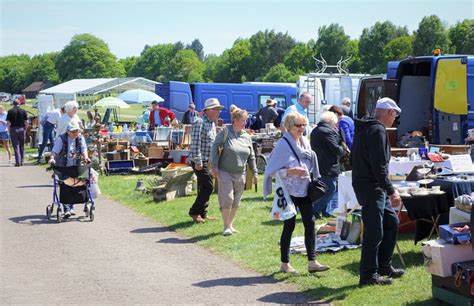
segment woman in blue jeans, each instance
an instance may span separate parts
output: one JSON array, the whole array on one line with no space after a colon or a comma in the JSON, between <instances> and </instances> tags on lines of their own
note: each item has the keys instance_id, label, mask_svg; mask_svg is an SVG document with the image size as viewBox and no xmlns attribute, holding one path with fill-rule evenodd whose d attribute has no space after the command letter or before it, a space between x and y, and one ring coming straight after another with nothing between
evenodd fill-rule
<instances>
[{"instance_id":1,"label":"woman in blue jeans","mask_svg":"<svg viewBox=\"0 0 474 306\"><path fill-rule=\"evenodd\" d=\"M310 137L311 147L316 153L320 170L321 180L328 185L328 190L323 197L313 204L313 213L315 218L326 217L330 217L333 210L337 208L336 187L338 175L340 174L339 158L344 155L344 150L342 146L341 141L337 128L338 119L335 113L327 111L322 113L317 127L312 130Z\"/></svg>"},{"instance_id":2,"label":"woman in blue jeans","mask_svg":"<svg viewBox=\"0 0 474 306\"><path fill-rule=\"evenodd\" d=\"M38 163L42 163L41 162L43 156L43 152L47 145L49 140L50 145L49 146L50 152L54 144L54 131L59 119L64 112L64 108L58 108L46 114L41 121L41 126L43 130L42 133L42 140L41 144L38 149Z\"/></svg>"}]
</instances>

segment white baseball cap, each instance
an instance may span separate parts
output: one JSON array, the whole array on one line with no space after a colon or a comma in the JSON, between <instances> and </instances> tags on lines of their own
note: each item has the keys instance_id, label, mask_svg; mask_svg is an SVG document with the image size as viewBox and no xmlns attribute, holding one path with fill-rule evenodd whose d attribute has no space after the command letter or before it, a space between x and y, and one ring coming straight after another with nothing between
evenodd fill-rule
<instances>
[{"instance_id":1,"label":"white baseball cap","mask_svg":"<svg viewBox=\"0 0 474 306\"><path fill-rule=\"evenodd\" d=\"M401 109L400 108L395 101L390 98L386 97L383 97L377 101L376 108L377 109L388 109L388 110L392 109L396 111L399 115L401 113Z\"/></svg>"}]
</instances>

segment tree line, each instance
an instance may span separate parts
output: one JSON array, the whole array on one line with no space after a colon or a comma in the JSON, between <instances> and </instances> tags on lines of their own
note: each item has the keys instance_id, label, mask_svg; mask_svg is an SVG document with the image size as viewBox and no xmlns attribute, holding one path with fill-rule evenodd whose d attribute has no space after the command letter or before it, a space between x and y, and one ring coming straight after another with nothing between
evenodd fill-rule
<instances>
[{"instance_id":1,"label":"tree line","mask_svg":"<svg viewBox=\"0 0 474 306\"><path fill-rule=\"evenodd\" d=\"M318 28L317 39L312 39L307 42L298 42L288 34L271 30L260 31L248 38L239 38L220 55L204 54L204 48L198 38L186 45L182 42L145 46L140 55L119 59L111 52L106 42L90 34L79 34L74 36L61 52L46 53L33 56L23 54L0 57L0 91L18 93L33 81L49 81L57 83L79 78L142 77L161 82L172 80L190 82L238 82L253 81L276 82L295 82L300 75L317 70L313 56L325 59L328 64L334 64L342 58L348 59L347 68L352 73L367 73L371 74L384 73L388 60L398 60L410 56L431 55L434 48L441 48L443 53L458 54L474 54L474 19L466 19L448 27L435 15L423 17L416 31L410 34L406 26L396 26L391 21L377 22L372 26L364 29L358 39L350 39L340 24L334 23Z\"/></svg>"}]
</instances>

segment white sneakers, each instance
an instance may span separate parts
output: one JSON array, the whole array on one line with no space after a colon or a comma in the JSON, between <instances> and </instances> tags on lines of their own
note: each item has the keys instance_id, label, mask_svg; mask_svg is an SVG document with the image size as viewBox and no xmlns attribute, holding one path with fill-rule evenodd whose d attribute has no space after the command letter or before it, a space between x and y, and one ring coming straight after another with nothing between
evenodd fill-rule
<instances>
[{"instance_id":1,"label":"white sneakers","mask_svg":"<svg viewBox=\"0 0 474 306\"><path fill-rule=\"evenodd\" d=\"M233 232L231 228L226 228L225 230L224 228L223 234L224 236L228 236L233 234Z\"/></svg>"}]
</instances>

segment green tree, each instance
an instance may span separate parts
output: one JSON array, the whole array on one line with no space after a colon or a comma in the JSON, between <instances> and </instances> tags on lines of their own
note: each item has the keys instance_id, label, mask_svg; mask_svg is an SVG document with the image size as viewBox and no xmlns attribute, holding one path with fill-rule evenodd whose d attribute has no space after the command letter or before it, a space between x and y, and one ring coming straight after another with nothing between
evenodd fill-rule
<instances>
[{"instance_id":1,"label":"green tree","mask_svg":"<svg viewBox=\"0 0 474 306\"><path fill-rule=\"evenodd\" d=\"M435 15L431 15L423 18L419 24L417 31L415 32L415 36L413 44L413 49L414 55L431 55L433 50L437 48L441 48L444 52L448 52L449 42L448 35L446 30L439 17Z\"/></svg>"},{"instance_id":2,"label":"green tree","mask_svg":"<svg viewBox=\"0 0 474 306\"><path fill-rule=\"evenodd\" d=\"M131 56L123 59L119 59L119 61L122 65L124 67L125 73L127 77L138 77L141 75L132 75L132 69L139 57L135 56Z\"/></svg>"},{"instance_id":3,"label":"green tree","mask_svg":"<svg viewBox=\"0 0 474 306\"><path fill-rule=\"evenodd\" d=\"M245 74L248 80L257 80L263 76L270 68L279 63L282 63L288 53L296 44L295 39L286 33L277 33L273 30L265 30L265 32L260 31L250 37L251 63L250 70Z\"/></svg>"},{"instance_id":4,"label":"green tree","mask_svg":"<svg viewBox=\"0 0 474 306\"><path fill-rule=\"evenodd\" d=\"M399 37L394 39L388 43L385 47L384 52L384 65L386 66L388 61L399 60L404 59L413 54L413 38L408 36Z\"/></svg>"},{"instance_id":5,"label":"green tree","mask_svg":"<svg viewBox=\"0 0 474 306\"><path fill-rule=\"evenodd\" d=\"M174 44L160 44L152 46L148 46L142 51L141 56L137 59L135 63L130 70L130 75L144 77L153 80L158 81L162 81L166 80L165 74L169 71L169 66L171 61L174 57L177 51Z\"/></svg>"},{"instance_id":6,"label":"green tree","mask_svg":"<svg viewBox=\"0 0 474 306\"><path fill-rule=\"evenodd\" d=\"M202 62L204 59L204 53L203 46L199 40L200 39L196 39L192 41L191 44L186 46L186 50L187 49L193 50L197 55L198 57Z\"/></svg>"},{"instance_id":7,"label":"green tree","mask_svg":"<svg viewBox=\"0 0 474 306\"><path fill-rule=\"evenodd\" d=\"M298 75L295 74L290 71L284 64L280 63L270 68L268 72L262 79L265 82L283 82L294 83L298 80Z\"/></svg>"},{"instance_id":8,"label":"green tree","mask_svg":"<svg viewBox=\"0 0 474 306\"><path fill-rule=\"evenodd\" d=\"M59 81L59 75L56 69L55 62L57 57L59 53L44 53L46 54L37 55L32 58L28 66L28 83L39 81L50 81L56 85Z\"/></svg>"},{"instance_id":9,"label":"green tree","mask_svg":"<svg viewBox=\"0 0 474 306\"><path fill-rule=\"evenodd\" d=\"M250 41L247 39L238 39L233 44L232 48L225 50L222 55L222 65L218 65L218 70L216 74L216 79L213 81L220 82L231 82L235 83L244 82L252 79L248 77L248 74L251 69L252 61L250 47Z\"/></svg>"},{"instance_id":10,"label":"green tree","mask_svg":"<svg viewBox=\"0 0 474 306\"><path fill-rule=\"evenodd\" d=\"M461 22L457 23L449 29L448 34L451 44L451 52L454 54L474 54L474 19L466 19Z\"/></svg>"},{"instance_id":11,"label":"green tree","mask_svg":"<svg viewBox=\"0 0 474 306\"><path fill-rule=\"evenodd\" d=\"M348 63L347 68L350 73L363 73L361 59L359 51L359 41L356 39L354 39L349 42L349 51L348 56L349 54L350 59Z\"/></svg>"},{"instance_id":12,"label":"green tree","mask_svg":"<svg viewBox=\"0 0 474 306\"><path fill-rule=\"evenodd\" d=\"M180 50L176 55L170 62L169 69L165 75L165 76L168 81L171 80L182 81L190 83L199 82L203 81L204 64L199 59L197 54L192 50Z\"/></svg>"},{"instance_id":13,"label":"green tree","mask_svg":"<svg viewBox=\"0 0 474 306\"><path fill-rule=\"evenodd\" d=\"M292 72L301 72L298 74L307 73L313 71L315 67L313 56L313 49L307 44L303 43L299 43L289 51L283 62L286 67Z\"/></svg>"},{"instance_id":14,"label":"green tree","mask_svg":"<svg viewBox=\"0 0 474 306\"><path fill-rule=\"evenodd\" d=\"M111 53L107 44L102 40L90 34L78 34L73 37L71 42L59 53L56 65L61 81L65 81L77 78L96 78L121 77L125 75L125 71L122 65L118 62L116 57Z\"/></svg>"},{"instance_id":15,"label":"green tree","mask_svg":"<svg viewBox=\"0 0 474 306\"><path fill-rule=\"evenodd\" d=\"M316 42L315 49L315 54L318 59L322 56L326 61L330 65L335 65L339 60L347 58L350 50L350 37L345 34L343 27L336 23L333 23L328 26L319 27L318 32L318 38Z\"/></svg>"},{"instance_id":16,"label":"green tree","mask_svg":"<svg viewBox=\"0 0 474 306\"><path fill-rule=\"evenodd\" d=\"M388 21L382 22L376 22L375 25L370 28L364 28L359 40L359 49L361 60L361 68L364 73L372 73L370 74L382 73L386 70L383 62L385 45L394 38L402 36L408 36L408 31L406 27L397 27L392 23Z\"/></svg>"},{"instance_id":17,"label":"green tree","mask_svg":"<svg viewBox=\"0 0 474 306\"><path fill-rule=\"evenodd\" d=\"M223 70L224 64L222 57L214 54L211 54L206 56L204 63L205 67L203 75L205 82L214 82L217 80L217 76L219 72Z\"/></svg>"},{"instance_id":18,"label":"green tree","mask_svg":"<svg viewBox=\"0 0 474 306\"><path fill-rule=\"evenodd\" d=\"M24 53L20 55L12 55L8 56L0 57L0 87L1 91L12 93L20 93L25 87L29 85L28 80L28 66L30 62L30 57Z\"/></svg>"}]
</instances>

